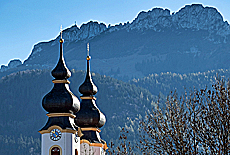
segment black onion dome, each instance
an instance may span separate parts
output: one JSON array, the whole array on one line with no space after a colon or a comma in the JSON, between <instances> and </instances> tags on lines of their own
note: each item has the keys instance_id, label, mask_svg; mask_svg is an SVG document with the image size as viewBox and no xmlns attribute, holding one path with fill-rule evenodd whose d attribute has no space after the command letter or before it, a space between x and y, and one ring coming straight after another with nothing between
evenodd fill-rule
<instances>
[{"instance_id":1,"label":"black onion dome","mask_svg":"<svg viewBox=\"0 0 230 155\"><path fill-rule=\"evenodd\" d=\"M91 77L90 70L90 63L89 65L90 56L87 56L87 71L85 80L79 88L79 92L82 94L84 95L82 96L91 96L96 94L97 92L97 88L94 84Z\"/></svg>"},{"instance_id":2,"label":"black onion dome","mask_svg":"<svg viewBox=\"0 0 230 155\"><path fill-rule=\"evenodd\" d=\"M42 105L45 110L50 113L74 113L80 110L80 103L78 98L70 91L68 83L67 78L69 78L71 74L67 67L66 66L64 61L63 54L62 46L63 40L61 36L60 43L60 57L56 67L53 69L52 74L53 75L55 79L53 80L54 86L52 90L46 95L44 97L42 101Z\"/></svg>"},{"instance_id":3,"label":"black onion dome","mask_svg":"<svg viewBox=\"0 0 230 155\"><path fill-rule=\"evenodd\" d=\"M81 107L80 111L75 114L76 116L76 118L74 120L75 124L80 127L96 127L100 128L101 127L105 124L106 120L105 116L104 115L97 107L94 100L90 99L83 99L81 103Z\"/></svg>"},{"instance_id":4,"label":"black onion dome","mask_svg":"<svg viewBox=\"0 0 230 155\"><path fill-rule=\"evenodd\" d=\"M59 60L56 66L52 71L52 76L57 80L61 80L66 79L64 80L68 79L71 75L71 73L67 67L66 67L63 55L63 49L62 45L64 41L61 37L60 42L60 55Z\"/></svg>"},{"instance_id":5,"label":"black onion dome","mask_svg":"<svg viewBox=\"0 0 230 155\"><path fill-rule=\"evenodd\" d=\"M50 113L74 113L80 110L80 103L78 99L69 89L69 85L64 83L55 83L53 89L44 97L42 101L42 105L45 110Z\"/></svg>"}]
</instances>

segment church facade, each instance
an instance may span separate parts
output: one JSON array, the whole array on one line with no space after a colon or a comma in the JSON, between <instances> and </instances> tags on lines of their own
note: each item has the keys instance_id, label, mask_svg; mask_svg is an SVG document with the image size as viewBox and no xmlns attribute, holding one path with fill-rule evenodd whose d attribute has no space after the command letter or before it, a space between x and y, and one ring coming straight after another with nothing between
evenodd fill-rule
<instances>
[{"instance_id":1,"label":"church facade","mask_svg":"<svg viewBox=\"0 0 230 155\"><path fill-rule=\"evenodd\" d=\"M63 45L64 41L62 38L62 31L60 37L60 54L58 62L56 66L52 71L52 75L55 79L51 81L55 84L52 89L49 93L45 95L42 101L42 106L47 112L48 120L39 132L41 135L41 155L104 155L107 148L106 142L100 138L100 128L105 124L106 120L105 116L98 108L96 104L96 99L94 96L97 92L97 88L94 84L92 80L90 71L90 67L89 44L88 47L88 52L86 60L87 64L87 68L85 80L79 88L79 92L82 94L81 101L73 94L69 88L70 83L68 79L71 75L71 73L67 67L66 67L63 55Z\"/></svg>"}]
</instances>

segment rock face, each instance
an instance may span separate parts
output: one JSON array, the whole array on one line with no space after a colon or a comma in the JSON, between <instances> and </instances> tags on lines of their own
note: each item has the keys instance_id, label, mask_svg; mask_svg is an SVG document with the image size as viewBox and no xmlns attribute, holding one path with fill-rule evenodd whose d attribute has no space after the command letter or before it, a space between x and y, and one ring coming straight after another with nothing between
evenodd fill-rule
<instances>
[{"instance_id":1,"label":"rock face","mask_svg":"<svg viewBox=\"0 0 230 155\"><path fill-rule=\"evenodd\" d=\"M0 72L1 71L2 72L7 70L8 68L8 66L2 65L1 66Z\"/></svg>"},{"instance_id":2,"label":"rock face","mask_svg":"<svg viewBox=\"0 0 230 155\"><path fill-rule=\"evenodd\" d=\"M96 36L99 35L106 30L106 25L102 23L94 22L90 21L89 23L85 24L83 24L79 29L76 24L70 28L63 31L63 38L65 38L65 41L77 41L91 38Z\"/></svg>"},{"instance_id":3,"label":"rock face","mask_svg":"<svg viewBox=\"0 0 230 155\"><path fill-rule=\"evenodd\" d=\"M209 7L205 7L200 4L187 5L175 13L171 13L169 9L155 8L147 12L141 11L133 21L113 26L106 26L105 24L92 21L79 27L75 25L63 31L63 38L65 39L64 52L67 64L71 68L80 69L85 70L84 62L86 47L86 43L90 41L91 49L91 53L93 57L92 66L92 70L104 74L112 76L118 76L139 77L152 72L160 72L165 71L178 72L182 73L187 72L202 71L210 69L226 68L228 64L222 64L228 61L230 47L229 36L230 32L229 25L223 18L216 8ZM35 45L30 57L23 63L28 66L53 66L57 60L55 51L58 51L58 42L60 35L57 38L48 42L42 42ZM144 72L145 69L150 72Z\"/></svg>"},{"instance_id":4,"label":"rock face","mask_svg":"<svg viewBox=\"0 0 230 155\"><path fill-rule=\"evenodd\" d=\"M133 28L140 29L146 28L148 29L152 29L156 31L160 28L173 28L177 29L184 28L200 30L207 30L211 33L215 33L218 35L227 36L230 32L228 23L223 21L223 18L219 12L214 8L210 7L204 7L200 4L194 4L190 5L187 5L179 11L171 15L170 10L166 9L159 8L155 8L150 11L146 12L141 12L137 17L132 23L130 27L132 30Z\"/></svg>"},{"instance_id":5,"label":"rock face","mask_svg":"<svg viewBox=\"0 0 230 155\"><path fill-rule=\"evenodd\" d=\"M14 68L20 65L22 65L22 64L21 60L17 59L13 59L15 60L11 60L8 65L9 68Z\"/></svg>"},{"instance_id":6,"label":"rock face","mask_svg":"<svg viewBox=\"0 0 230 155\"><path fill-rule=\"evenodd\" d=\"M10 69L18 67L19 65L23 65L22 64L21 60L17 59L13 59L15 60L11 60L8 64L8 66L2 65L0 71L2 72L7 70Z\"/></svg>"}]
</instances>

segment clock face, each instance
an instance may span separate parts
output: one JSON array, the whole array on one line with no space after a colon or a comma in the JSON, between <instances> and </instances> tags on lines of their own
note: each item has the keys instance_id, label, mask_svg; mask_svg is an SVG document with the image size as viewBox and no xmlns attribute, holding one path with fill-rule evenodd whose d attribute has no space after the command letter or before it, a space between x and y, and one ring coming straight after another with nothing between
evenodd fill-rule
<instances>
[{"instance_id":1,"label":"clock face","mask_svg":"<svg viewBox=\"0 0 230 155\"><path fill-rule=\"evenodd\" d=\"M51 130L50 134L50 138L55 141L58 141L61 137L61 131L58 129L54 129L52 130Z\"/></svg>"}]
</instances>

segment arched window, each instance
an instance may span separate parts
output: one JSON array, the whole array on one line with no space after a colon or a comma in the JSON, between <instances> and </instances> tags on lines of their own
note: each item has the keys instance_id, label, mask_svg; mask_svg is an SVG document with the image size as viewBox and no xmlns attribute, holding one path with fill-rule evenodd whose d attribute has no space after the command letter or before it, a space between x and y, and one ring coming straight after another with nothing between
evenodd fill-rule
<instances>
[{"instance_id":1,"label":"arched window","mask_svg":"<svg viewBox=\"0 0 230 155\"><path fill-rule=\"evenodd\" d=\"M76 148L75 151L75 155L78 155L78 152Z\"/></svg>"},{"instance_id":2,"label":"arched window","mask_svg":"<svg viewBox=\"0 0 230 155\"><path fill-rule=\"evenodd\" d=\"M51 155L62 155L60 153L60 149L57 147L53 147L51 150Z\"/></svg>"},{"instance_id":3,"label":"arched window","mask_svg":"<svg viewBox=\"0 0 230 155\"><path fill-rule=\"evenodd\" d=\"M50 147L49 151L49 155L62 155L62 148L58 145L52 145L54 146Z\"/></svg>"}]
</instances>

